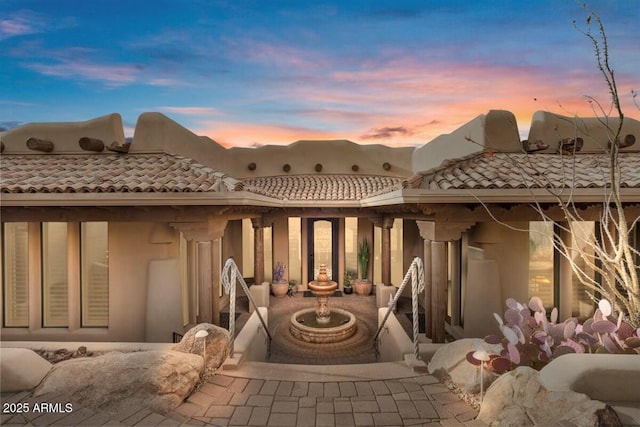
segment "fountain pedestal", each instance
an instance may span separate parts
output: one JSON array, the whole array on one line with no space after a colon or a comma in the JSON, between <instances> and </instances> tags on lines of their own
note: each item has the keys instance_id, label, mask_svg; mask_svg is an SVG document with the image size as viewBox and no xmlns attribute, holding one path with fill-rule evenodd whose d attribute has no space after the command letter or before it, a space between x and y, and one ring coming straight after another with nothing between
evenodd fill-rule
<instances>
[{"instance_id":1,"label":"fountain pedestal","mask_svg":"<svg viewBox=\"0 0 640 427\"><path fill-rule=\"evenodd\" d=\"M317 304L316 309L304 309L292 314L290 325L290 331L294 337L302 341L314 343L329 343L342 341L354 335L356 331L356 320L354 315L348 311L337 309L333 313L329 307L329 298L337 288L337 282L329 280L325 265L321 264L319 273L316 280L309 282L308 286L311 292L316 296ZM316 318L311 317L313 312Z\"/></svg>"}]
</instances>

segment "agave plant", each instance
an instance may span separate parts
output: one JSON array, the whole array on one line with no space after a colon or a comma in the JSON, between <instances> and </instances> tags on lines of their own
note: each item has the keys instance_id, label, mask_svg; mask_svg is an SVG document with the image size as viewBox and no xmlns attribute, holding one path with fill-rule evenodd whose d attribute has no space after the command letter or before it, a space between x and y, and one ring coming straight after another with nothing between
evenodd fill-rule
<instances>
[{"instance_id":1,"label":"agave plant","mask_svg":"<svg viewBox=\"0 0 640 427\"><path fill-rule=\"evenodd\" d=\"M483 340L490 344L501 344L503 348L500 354L491 354L486 362L486 367L499 375L518 366L529 366L538 370L555 358L568 353L623 353L640 354L640 328L635 329L625 321L622 313L615 317L611 304L605 299L600 300L593 316L582 324L575 318L570 318L558 324L558 310L554 307L549 317L540 297L533 297L526 306L512 298L506 300L507 309L503 316L493 313L502 335L489 335ZM467 354L467 361L478 366L483 362L474 357L475 351Z\"/></svg>"}]
</instances>

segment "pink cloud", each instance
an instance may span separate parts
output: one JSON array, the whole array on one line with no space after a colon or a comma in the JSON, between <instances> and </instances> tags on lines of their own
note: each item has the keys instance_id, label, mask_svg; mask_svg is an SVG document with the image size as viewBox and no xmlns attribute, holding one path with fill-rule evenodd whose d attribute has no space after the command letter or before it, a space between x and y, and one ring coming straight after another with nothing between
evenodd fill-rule
<instances>
[{"instance_id":1,"label":"pink cloud","mask_svg":"<svg viewBox=\"0 0 640 427\"><path fill-rule=\"evenodd\" d=\"M107 86L114 87L123 86L135 82L140 71L139 67L131 65L114 65L83 62L64 61L57 64L52 64L34 63L24 64L25 67L47 76L51 76L69 78L77 78L87 80L100 81L104 82Z\"/></svg>"},{"instance_id":2,"label":"pink cloud","mask_svg":"<svg viewBox=\"0 0 640 427\"><path fill-rule=\"evenodd\" d=\"M41 32L41 28L45 26L41 18L32 12L26 10L22 10L11 13L5 19L0 18L0 40L3 40L12 37L37 33Z\"/></svg>"},{"instance_id":3,"label":"pink cloud","mask_svg":"<svg viewBox=\"0 0 640 427\"><path fill-rule=\"evenodd\" d=\"M229 122L206 121L196 124L192 131L197 134L207 136L221 144L227 146L244 146L246 147L258 145L285 145L301 139L341 139L345 136L335 132L301 127L282 125L241 122Z\"/></svg>"},{"instance_id":4,"label":"pink cloud","mask_svg":"<svg viewBox=\"0 0 640 427\"><path fill-rule=\"evenodd\" d=\"M75 20L72 18L66 18L52 22L48 22L44 15L39 14L29 10L18 10L1 19L0 17L0 41L13 37L39 33L70 27L75 25Z\"/></svg>"},{"instance_id":5,"label":"pink cloud","mask_svg":"<svg viewBox=\"0 0 640 427\"><path fill-rule=\"evenodd\" d=\"M232 39L228 38L224 40L229 45L229 54L237 59L243 60L272 67L284 68L301 72L312 72L330 65L328 60L321 57L316 51L309 51L297 48L284 43L270 43L266 41L247 38L241 39Z\"/></svg>"},{"instance_id":6,"label":"pink cloud","mask_svg":"<svg viewBox=\"0 0 640 427\"><path fill-rule=\"evenodd\" d=\"M14 36L29 34L36 32L36 30L29 25L25 20L19 18L17 19L10 19L0 20L0 40L2 40Z\"/></svg>"},{"instance_id":7,"label":"pink cloud","mask_svg":"<svg viewBox=\"0 0 640 427\"><path fill-rule=\"evenodd\" d=\"M218 116L223 113L218 109L210 107L187 107L165 106L157 107L156 110L175 114L191 116L211 116L213 115Z\"/></svg>"}]
</instances>

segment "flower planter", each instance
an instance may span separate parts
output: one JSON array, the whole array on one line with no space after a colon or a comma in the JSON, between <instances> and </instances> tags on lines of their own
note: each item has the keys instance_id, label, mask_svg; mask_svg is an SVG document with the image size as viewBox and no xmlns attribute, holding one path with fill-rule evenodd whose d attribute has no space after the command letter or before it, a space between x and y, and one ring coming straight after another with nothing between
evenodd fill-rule
<instances>
[{"instance_id":1,"label":"flower planter","mask_svg":"<svg viewBox=\"0 0 640 427\"><path fill-rule=\"evenodd\" d=\"M347 287L345 287L343 288L344 294L352 294L353 292L353 287L351 286Z\"/></svg>"},{"instance_id":2,"label":"flower planter","mask_svg":"<svg viewBox=\"0 0 640 427\"><path fill-rule=\"evenodd\" d=\"M285 281L281 282L275 282L271 284L271 291L274 296L279 298L283 297L288 294L287 293L289 288L289 286L288 282Z\"/></svg>"},{"instance_id":3,"label":"flower planter","mask_svg":"<svg viewBox=\"0 0 640 427\"><path fill-rule=\"evenodd\" d=\"M371 282L367 280L357 280L354 285L355 291L358 295L363 296L367 296L371 294L372 290L372 282Z\"/></svg>"}]
</instances>

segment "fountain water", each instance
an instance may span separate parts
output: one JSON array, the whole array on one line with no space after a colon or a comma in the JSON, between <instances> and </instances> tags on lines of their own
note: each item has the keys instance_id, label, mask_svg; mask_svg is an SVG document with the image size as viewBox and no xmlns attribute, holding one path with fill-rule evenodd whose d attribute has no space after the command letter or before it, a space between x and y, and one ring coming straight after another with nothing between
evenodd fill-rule
<instances>
[{"instance_id":1,"label":"fountain water","mask_svg":"<svg viewBox=\"0 0 640 427\"><path fill-rule=\"evenodd\" d=\"M331 310L328 305L330 297L337 288L337 283L328 279L326 265L321 264L316 280L309 282L308 287L317 298L317 307L305 309L296 312L291 316L290 331L293 336L302 341L314 343L332 343L346 340L356 333L356 320L353 314L345 310L335 308Z\"/></svg>"}]
</instances>

